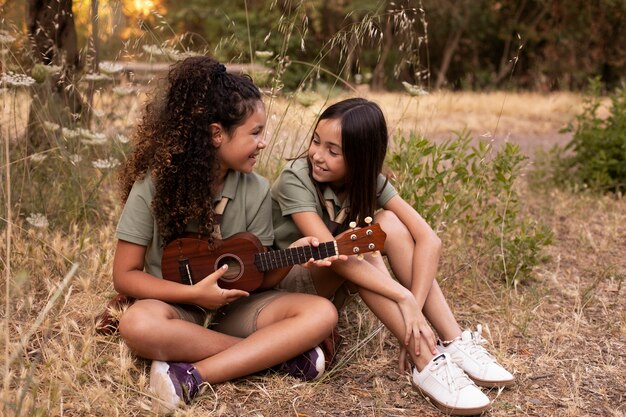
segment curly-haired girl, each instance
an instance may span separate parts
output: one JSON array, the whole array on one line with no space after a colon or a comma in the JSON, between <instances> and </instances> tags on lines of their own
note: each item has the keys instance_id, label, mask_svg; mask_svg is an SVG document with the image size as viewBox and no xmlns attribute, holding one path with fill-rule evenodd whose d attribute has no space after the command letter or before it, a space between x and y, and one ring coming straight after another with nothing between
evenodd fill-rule
<instances>
[{"instance_id":1,"label":"curly-haired girl","mask_svg":"<svg viewBox=\"0 0 626 417\"><path fill-rule=\"evenodd\" d=\"M119 175L125 205L116 232L118 239L113 268L114 287L117 291L137 300L122 314L118 330L128 346L138 355L153 360L150 385L156 396L155 408L173 410L182 399L189 404L202 383L219 383L281 364L293 375L306 380L318 377L324 369L324 355L317 345L331 333L337 321L337 313L329 301L321 297L270 290L251 293L235 289L221 289L216 282L226 272L224 267L192 286L162 279L161 261L164 245L182 233L191 231L213 236L218 229L224 239L240 231L253 232L266 247L274 242L268 181L252 172L259 151L266 146L263 137L265 111L259 90L247 76L228 73L223 65L209 57L192 57L175 64L170 68L166 93L149 101L135 135L135 147ZM273 288L289 270L284 268L265 273L262 289ZM318 244L315 238L302 238L293 245ZM212 310L217 310L213 323L208 329L205 324ZM332 259L316 261L318 265L329 265ZM216 202L227 205L217 213ZM312 267L312 259L304 266Z\"/></svg>"}]
</instances>

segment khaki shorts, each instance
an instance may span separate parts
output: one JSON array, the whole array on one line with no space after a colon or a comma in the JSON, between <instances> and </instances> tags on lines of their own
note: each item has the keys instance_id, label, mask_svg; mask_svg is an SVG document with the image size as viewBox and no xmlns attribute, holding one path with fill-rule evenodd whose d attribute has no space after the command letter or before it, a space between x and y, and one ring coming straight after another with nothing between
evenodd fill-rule
<instances>
[{"instance_id":1,"label":"khaki shorts","mask_svg":"<svg viewBox=\"0 0 626 417\"><path fill-rule=\"evenodd\" d=\"M303 267L299 265L295 265L291 270L275 288L282 291L319 295L316 290L314 283L313 283L311 270ZM357 293L355 287L348 282L344 282L330 299L338 310L345 306L347 302L351 300Z\"/></svg>"},{"instance_id":2,"label":"khaki shorts","mask_svg":"<svg viewBox=\"0 0 626 417\"><path fill-rule=\"evenodd\" d=\"M207 328L210 325L214 311L205 309L201 307L196 305L180 304L169 304L178 314L180 319L185 321L195 323Z\"/></svg>"},{"instance_id":3,"label":"khaki shorts","mask_svg":"<svg viewBox=\"0 0 626 417\"><path fill-rule=\"evenodd\" d=\"M242 297L230 304L216 311L210 328L218 332L238 337L246 337L253 333L257 330L257 320L261 311L274 300L286 294L285 292L270 290L257 293L252 293L247 297Z\"/></svg>"},{"instance_id":4,"label":"khaki shorts","mask_svg":"<svg viewBox=\"0 0 626 417\"><path fill-rule=\"evenodd\" d=\"M318 295L312 280L311 270L298 265L294 265L290 271L276 287L276 289L283 291L316 295Z\"/></svg>"}]
</instances>

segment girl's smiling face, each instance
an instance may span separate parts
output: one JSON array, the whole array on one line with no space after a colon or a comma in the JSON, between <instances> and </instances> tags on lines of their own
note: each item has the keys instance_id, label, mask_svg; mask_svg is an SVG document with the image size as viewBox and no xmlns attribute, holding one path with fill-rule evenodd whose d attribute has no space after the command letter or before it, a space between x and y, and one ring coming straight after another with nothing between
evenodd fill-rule
<instances>
[{"instance_id":1,"label":"girl's smiling face","mask_svg":"<svg viewBox=\"0 0 626 417\"><path fill-rule=\"evenodd\" d=\"M340 189L345 180L346 172L346 167L342 149L341 123L341 119L322 119L318 123L308 150L308 156L312 169L312 175L315 180L322 183L329 183L333 189Z\"/></svg>"},{"instance_id":2,"label":"girl's smiling face","mask_svg":"<svg viewBox=\"0 0 626 417\"><path fill-rule=\"evenodd\" d=\"M223 130L219 130L214 137L213 141L218 150L217 154L224 177L229 169L245 173L251 173L256 162L258 155L261 149L265 148L266 144L263 133L266 119L266 115L263 102L259 101L255 107L253 112L247 117L243 123L236 127L230 135Z\"/></svg>"}]
</instances>

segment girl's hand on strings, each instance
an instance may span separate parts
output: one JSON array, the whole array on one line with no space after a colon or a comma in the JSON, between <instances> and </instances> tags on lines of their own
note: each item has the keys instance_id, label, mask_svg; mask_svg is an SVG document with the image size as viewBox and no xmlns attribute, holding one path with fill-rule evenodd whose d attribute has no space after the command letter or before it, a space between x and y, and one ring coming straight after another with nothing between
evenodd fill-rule
<instances>
[{"instance_id":1,"label":"girl's hand on strings","mask_svg":"<svg viewBox=\"0 0 626 417\"><path fill-rule=\"evenodd\" d=\"M305 263L301 264L301 266L307 269L310 269L314 267L326 267L331 265L333 261L340 260L346 260L348 256L344 255L336 255L318 260L311 258ZM310 236L306 236L295 241L289 246L289 248L305 246L309 246L318 247L320 243L318 239Z\"/></svg>"},{"instance_id":2,"label":"girl's hand on strings","mask_svg":"<svg viewBox=\"0 0 626 417\"><path fill-rule=\"evenodd\" d=\"M224 274L228 269L228 265L223 266L197 283L193 287L196 291L196 296L194 300L194 303L204 308L212 310L217 309L234 301L243 296L249 296L249 293L245 291L236 289L224 289L220 287L217 282Z\"/></svg>"}]
</instances>

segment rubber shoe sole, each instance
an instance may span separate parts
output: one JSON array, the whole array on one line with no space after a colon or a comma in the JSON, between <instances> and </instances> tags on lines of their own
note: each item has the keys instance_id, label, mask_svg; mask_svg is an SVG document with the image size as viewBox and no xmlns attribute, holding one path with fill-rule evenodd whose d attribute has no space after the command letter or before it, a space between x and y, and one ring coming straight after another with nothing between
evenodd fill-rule
<instances>
[{"instance_id":1,"label":"rubber shoe sole","mask_svg":"<svg viewBox=\"0 0 626 417\"><path fill-rule=\"evenodd\" d=\"M152 406L153 411L160 414L164 413L168 414L175 411L182 399L177 394L168 374L169 367L168 363L154 360L152 363L150 374L150 388L154 395Z\"/></svg>"},{"instance_id":2,"label":"rubber shoe sole","mask_svg":"<svg viewBox=\"0 0 626 417\"><path fill-rule=\"evenodd\" d=\"M491 403L488 404L482 407L471 408L467 408L461 409L448 406L438 401L420 388L419 386L412 382L411 383L413 388L421 394L424 398L438 409L446 414L451 415L464 416L479 415L485 412L491 408Z\"/></svg>"}]
</instances>

